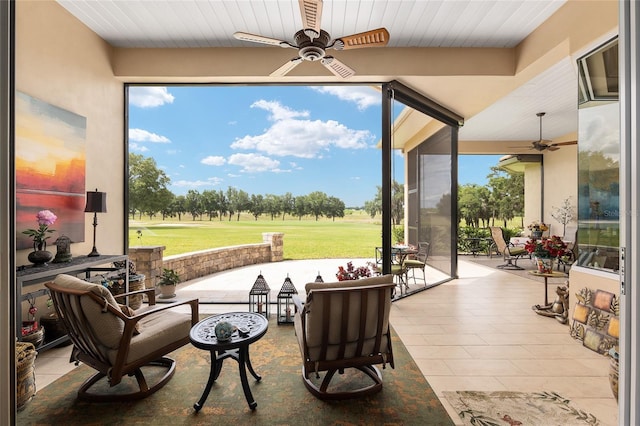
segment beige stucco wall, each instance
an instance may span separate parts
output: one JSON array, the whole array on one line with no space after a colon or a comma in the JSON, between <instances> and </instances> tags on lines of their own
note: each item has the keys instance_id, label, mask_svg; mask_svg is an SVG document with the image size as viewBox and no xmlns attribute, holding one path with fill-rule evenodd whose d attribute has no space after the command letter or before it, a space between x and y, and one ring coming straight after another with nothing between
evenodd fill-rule
<instances>
[{"instance_id":1,"label":"beige stucco wall","mask_svg":"<svg viewBox=\"0 0 640 426\"><path fill-rule=\"evenodd\" d=\"M573 218L567 225L567 229L577 228L577 192L578 184L577 179L578 175L577 170L577 146L576 145L565 146L555 151L547 151L544 155L544 211L543 218L545 222L551 224L551 233L554 235L563 235L563 225L552 217L555 210L563 205L565 199L569 198L569 201L573 207Z\"/></svg>"},{"instance_id":2,"label":"beige stucco wall","mask_svg":"<svg viewBox=\"0 0 640 426\"><path fill-rule=\"evenodd\" d=\"M96 188L107 193L107 213L99 214L96 241L97 247L102 254L119 254L123 252L124 218L123 206L124 134L124 123L123 84L114 78L110 61L112 48L54 1L35 1L19 0L16 5L16 90L86 117L86 188L91 191ZM71 251L73 255L85 255L91 251L93 234L92 216L87 214L85 220L85 242L72 244ZM17 251L16 265L28 264L26 257L30 250Z\"/></svg>"},{"instance_id":3,"label":"beige stucco wall","mask_svg":"<svg viewBox=\"0 0 640 426\"><path fill-rule=\"evenodd\" d=\"M524 178L524 192L525 196L524 217L523 222L525 227L526 226L534 221L541 221L541 200L542 202L541 179L542 171L540 163L531 163L525 165Z\"/></svg>"}]
</instances>

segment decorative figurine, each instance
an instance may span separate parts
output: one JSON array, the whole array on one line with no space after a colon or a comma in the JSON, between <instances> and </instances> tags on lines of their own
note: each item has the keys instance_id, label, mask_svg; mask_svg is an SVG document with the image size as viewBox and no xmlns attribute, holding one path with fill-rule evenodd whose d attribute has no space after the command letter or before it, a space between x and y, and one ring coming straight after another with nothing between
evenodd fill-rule
<instances>
[{"instance_id":1,"label":"decorative figurine","mask_svg":"<svg viewBox=\"0 0 640 426\"><path fill-rule=\"evenodd\" d=\"M221 342L229 341L231 339L232 335L238 328L230 323L225 321L220 321L222 322L217 323L215 327L215 334L218 341Z\"/></svg>"},{"instance_id":2,"label":"decorative figurine","mask_svg":"<svg viewBox=\"0 0 640 426\"><path fill-rule=\"evenodd\" d=\"M69 262L73 259L70 250L70 245L71 241L69 237L63 235L57 238L55 242L57 248L57 252L52 262L55 263L60 263Z\"/></svg>"}]
</instances>

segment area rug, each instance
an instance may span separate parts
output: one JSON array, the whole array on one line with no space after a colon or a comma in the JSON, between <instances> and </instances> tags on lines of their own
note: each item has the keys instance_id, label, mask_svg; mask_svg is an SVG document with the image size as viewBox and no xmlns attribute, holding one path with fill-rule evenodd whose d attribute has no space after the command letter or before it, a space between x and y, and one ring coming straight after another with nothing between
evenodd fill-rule
<instances>
[{"instance_id":1,"label":"area rug","mask_svg":"<svg viewBox=\"0 0 640 426\"><path fill-rule=\"evenodd\" d=\"M498 426L543 425L547 426L556 425L560 426L579 425L600 425L599 421L595 416L572 405L571 401L554 392L538 392L530 393L503 391L488 392L466 391L449 392L444 390L443 394L461 418L464 425L483 426Z\"/></svg>"},{"instance_id":2,"label":"area rug","mask_svg":"<svg viewBox=\"0 0 640 426\"><path fill-rule=\"evenodd\" d=\"M392 341L395 360L395 369L388 367L381 369L384 384L381 392L361 399L326 402L313 397L302 382L300 354L292 325L279 325L271 320L267 334L250 347L251 362L256 372L263 377L258 383L249 375L249 386L258 405L255 411L249 409L243 393L236 361L229 359L224 361L222 371L201 411L196 413L192 405L200 398L209 374L210 356L207 351L199 350L189 344L171 354L177 362L176 374L167 385L154 394L142 400L123 403L92 403L76 400L77 388L95 371L83 364L38 392L17 416L17 425L197 425L201 424L234 425L448 425L454 424L430 386L395 333Z\"/></svg>"}]
</instances>

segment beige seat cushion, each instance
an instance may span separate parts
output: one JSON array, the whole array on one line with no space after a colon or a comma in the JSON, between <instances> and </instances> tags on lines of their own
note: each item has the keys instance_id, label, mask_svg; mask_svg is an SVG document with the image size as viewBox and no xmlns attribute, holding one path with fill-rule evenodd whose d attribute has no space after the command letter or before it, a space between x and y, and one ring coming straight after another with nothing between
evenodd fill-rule
<instances>
[{"instance_id":1,"label":"beige seat cushion","mask_svg":"<svg viewBox=\"0 0 640 426\"><path fill-rule=\"evenodd\" d=\"M171 343L184 338L188 336L191 329L191 314L177 311L171 309L149 315L140 320L142 333L133 336L130 343L129 351L125 362L130 363L156 350L164 347ZM107 355L112 364L115 362L118 351L114 349L108 351Z\"/></svg>"},{"instance_id":2,"label":"beige seat cushion","mask_svg":"<svg viewBox=\"0 0 640 426\"><path fill-rule=\"evenodd\" d=\"M108 348L118 348L124 329L124 321L105 309L88 297L82 297L81 302L82 309L88 321L97 341ZM65 288L70 289L86 291L90 291L104 299L105 302L119 310L119 305L107 288L99 284L91 283L70 275L60 274L55 278L54 282L58 285Z\"/></svg>"}]
</instances>

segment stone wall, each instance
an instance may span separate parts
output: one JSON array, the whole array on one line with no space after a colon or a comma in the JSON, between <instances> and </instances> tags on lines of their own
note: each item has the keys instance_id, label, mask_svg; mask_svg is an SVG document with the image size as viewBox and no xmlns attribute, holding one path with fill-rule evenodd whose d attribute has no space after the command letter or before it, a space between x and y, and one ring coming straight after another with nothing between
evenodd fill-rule
<instances>
[{"instance_id":1,"label":"stone wall","mask_svg":"<svg viewBox=\"0 0 640 426\"><path fill-rule=\"evenodd\" d=\"M183 282L233 268L262 263L283 261L283 233L263 233L263 243L241 245L217 248L171 256L163 257L164 246L150 246L130 247L129 254L130 260L136 263L137 273L146 275L145 286L150 289L155 286L164 268L173 269L177 272Z\"/></svg>"}]
</instances>

